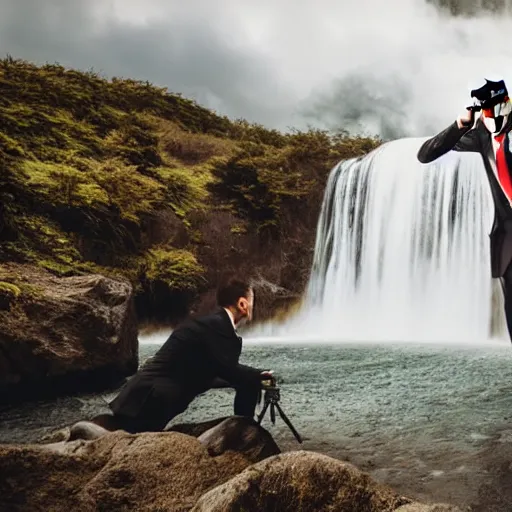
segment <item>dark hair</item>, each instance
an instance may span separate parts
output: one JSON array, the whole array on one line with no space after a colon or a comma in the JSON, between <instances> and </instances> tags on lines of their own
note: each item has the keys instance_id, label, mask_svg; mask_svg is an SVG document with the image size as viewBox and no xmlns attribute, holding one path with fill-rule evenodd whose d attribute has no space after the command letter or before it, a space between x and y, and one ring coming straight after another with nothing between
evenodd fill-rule
<instances>
[{"instance_id":1,"label":"dark hair","mask_svg":"<svg viewBox=\"0 0 512 512\"><path fill-rule=\"evenodd\" d=\"M223 282L217 289L217 302L220 307L227 307L236 305L240 297L247 298L252 287L249 282L232 277Z\"/></svg>"}]
</instances>

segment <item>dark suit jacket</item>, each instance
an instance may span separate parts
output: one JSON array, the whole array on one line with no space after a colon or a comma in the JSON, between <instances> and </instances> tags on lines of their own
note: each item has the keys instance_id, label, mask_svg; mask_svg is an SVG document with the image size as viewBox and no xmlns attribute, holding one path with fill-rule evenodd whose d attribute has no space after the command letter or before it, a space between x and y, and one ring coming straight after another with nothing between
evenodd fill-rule
<instances>
[{"instance_id":1,"label":"dark suit jacket","mask_svg":"<svg viewBox=\"0 0 512 512\"><path fill-rule=\"evenodd\" d=\"M480 118L474 128L465 128L459 129L456 121L438 134L426 141L421 147L418 153L418 160L423 163L430 163L451 150L466 152L478 152L482 157L494 203L495 214L492 230L490 235L491 247L491 271L493 277L502 277L512 260L512 209L496 178L495 172L496 164L491 137ZM506 130L508 134L506 139L509 143L512 127L512 116L507 121ZM512 154L507 146L507 164L512 172Z\"/></svg>"},{"instance_id":2,"label":"dark suit jacket","mask_svg":"<svg viewBox=\"0 0 512 512\"><path fill-rule=\"evenodd\" d=\"M194 397L210 388L214 379L221 378L233 386L257 384L261 379L260 374L262 370L243 365L238 362L242 347L242 340L236 333L227 312L222 308L212 314L191 320L176 329L153 357L129 381L110 405L114 413L130 417L136 417L150 400L167 410L171 417L185 410Z\"/></svg>"}]
</instances>

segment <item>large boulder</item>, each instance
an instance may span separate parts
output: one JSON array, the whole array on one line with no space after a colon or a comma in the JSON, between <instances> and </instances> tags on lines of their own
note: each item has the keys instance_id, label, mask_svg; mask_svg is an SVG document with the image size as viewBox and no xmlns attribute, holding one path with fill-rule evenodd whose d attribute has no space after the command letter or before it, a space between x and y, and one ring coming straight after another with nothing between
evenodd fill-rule
<instances>
[{"instance_id":1,"label":"large boulder","mask_svg":"<svg viewBox=\"0 0 512 512\"><path fill-rule=\"evenodd\" d=\"M166 431L180 432L198 438L201 443L206 446L211 455L218 455L230 450L242 453L253 462L258 462L268 457L281 453L281 451L268 431L262 427L251 418L240 416L228 416L197 423L185 423L173 424L167 427Z\"/></svg>"},{"instance_id":2,"label":"large boulder","mask_svg":"<svg viewBox=\"0 0 512 512\"><path fill-rule=\"evenodd\" d=\"M238 512L242 510L269 510L283 512L335 511L368 512L391 512L412 500L401 496L390 488L375 481L368 475L349 464L315 452L297 451L271 457L246 469L240 474L202 496L193 509L193 512Z\"/></svg>"},{"instance_id":3,"label":"large boulder","mask_svg":"<svg viewBox=\"0 0 512 512\"><path fill-rule=\"evenodd\" d=\"M274 455L281 453L281 451L269 432L252 419L247 417L239 416L234 416L228 418L201 434L198 439L207 449L211 456L217 456L229 451L233 451L242 453L252 462L258 462Z\"/></svg>"},{"instance_id":4,"label":"large boulder","mask_svg":"<svg viewBox=\"0 0 512 512\"><path fill-rule=\"evenodd\" d=\"M99 389L135 372L138 365L138 351L137 326L131 286L127 280L107 278L101 275L91 275L68 277L57 277L38 267L8 263L0 265L0 401L12 401L18 398L35 397L42 394L83 389Z\"/></svg>"},{"instance_id":5,"label":"large boulder","mask_svg":"<svg viewBox=\"0 0 512 512\"><path fill-rule=\"evenodd\" d=\"M241 453L229 452L216 457L210 456L207 450L196 438L175 432L150 433L132 435L118 430L93 441L78 440L53 446L47 445L17 446L0 444L0 510L19 511L51 510L55 512L75 510L82 512L103 510L111 512L131 510L144 511L186 511L192 508L200 496L215 486L223 483L249 466L250 462Z\"/></svg>"}]
</instances>

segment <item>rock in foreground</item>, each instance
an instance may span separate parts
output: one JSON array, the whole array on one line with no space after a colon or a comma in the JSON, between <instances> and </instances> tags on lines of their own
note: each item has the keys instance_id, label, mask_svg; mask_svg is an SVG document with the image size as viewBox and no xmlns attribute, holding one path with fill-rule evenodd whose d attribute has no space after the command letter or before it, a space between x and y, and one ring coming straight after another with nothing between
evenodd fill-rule
<instances>
[{"instance_id":1,"label":"rock in foreground","mask_svg":"<svg viewBox=\"0 0 512 512\"><path fill-rule=\"evenodd\" d=\"M128 281L111 279L100 275L91 275L59 278L38 267L8 263L0 265L0 284L3 291L0 303L0 396L2 401L13 401L20 397L31 398L49 392L57 395L60 389L97 389L134 372L138 364L138 350L137 325L132 296L132 287Z\"/></svg>"},{"instance_id":2,"label":"rock in foreground","mask_svg":"<svg viewBox=\"0 0 512 512\"><path fill-rule=\"evenodd\" d=\"M178 431L196 437L207 449L212 456L216 456L228 451L235 451L243 454L253 462L257 462L281 452L270 433L250 418L241 416L232 416L219 418L200 423L179 424L169 427L168 431Z\"/></svg>"},{"instance_id":3,"label":"rock in foreground","mask_svg":"<svg viewBox=\"0 0 512 512\"><path fill-rule=\"evenodd\" d=\"M211 456L217 456L229 451L233 451L243 453L247 458L253 462L258 462L281 452L270 433L250 418L239 416L234 416L224 420L219 424L200 435L198 439L207 449Z\"/></svg>"},{"instance_id":4,"label":"rock in foreground","mask_svg":"<svg viewBox=\"0 0 512 512\"><path fill-rule=\"evenodd\" d=\"M420 504L402 496L351 465L318 453L303 451L267 456L279 449L268 432L246 418L232 417L222 421L196 437L177 432L148 433L133 435L121 431L109 432L99 427L101 437L90 441L81 439L44 445L0 445L0 510L31 512L40 510L92 512L100 510L118 512L131 510L158 512L183 512L191 510L198 512L238 512L245 510L288 512L344 512L457 512L455 507ZM96 435L85 422L74 426L77 434Z\"/></svg>"},{"instance_id":5,"label":"rock in foreground","mask_svg":"<svg viewBox=\"0 0 512 512\"><path fill-rule=\"evenodd\" d=\"M371 512L390 512L411 501L401 496L388 487L380 484L353 466L330 457L313 452L297 451L274 456L250 467L231 480L205 494L194 507L193 512L238 512L242 510L249 510L289 512L330 511Z\"/></svg>"},{"instance_id":6,"label":"rock in foreground","mask_svg":"<svg viewBox=\"0 0 512 512\"><path fill-rule=\"evenodd\" d=\"M253 463L258 462L281 452L278 446L269 432L250 418L241 416L233 416L225 418L221 418L197 424L185 424L177 427L192 432L198 435L186 434L198 439L211 456L218 456L228 452L236 452L244 455L247 460ZM57 432L52 441L51 446L60 451L66 448L70 441L83 440L94 440L109 434L109 431L102 426L108 423L108 415L102 415L100 424L90 421L79 421L67 429Z\"/></svg>"},{"instance_id":7,"label":"rock in foreground","mask_svg":"<svg viewBox=\"0 0 512 512\"><path fill-rule=\"evenodd\" d=\"M203 493L237 474L251 463L241 454L230 452L217 457L211 457L204 446L195 438L179 433L151 433L132 435L117 431L93 441L80 440L60 444L60 451L44 446L0 446L0 510L26 512L40 510L89 512L103 510L111 512L131 510L144 511L188 511Z\"/></svg>"}]
</instances>

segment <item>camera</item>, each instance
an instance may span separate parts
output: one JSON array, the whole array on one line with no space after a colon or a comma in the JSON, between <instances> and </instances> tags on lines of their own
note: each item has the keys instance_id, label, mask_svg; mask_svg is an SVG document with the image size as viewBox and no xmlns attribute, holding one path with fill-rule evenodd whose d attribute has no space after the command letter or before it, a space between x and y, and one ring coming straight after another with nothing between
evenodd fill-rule
<instances>
[{"instance_id":1,"label":"camera","mask_svg":"<svg viewBox=\"0 0 512 512\"><path fill-rule=\"evenodd\" d=\"M262 388L265 389L263 390L277 388L277 380L275 377L271 377L271 378L264 380L261 381Z\"/></svg>"}]
</instances>

